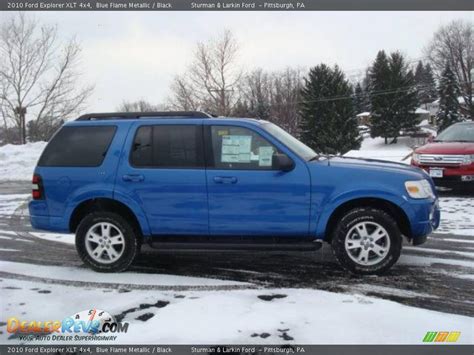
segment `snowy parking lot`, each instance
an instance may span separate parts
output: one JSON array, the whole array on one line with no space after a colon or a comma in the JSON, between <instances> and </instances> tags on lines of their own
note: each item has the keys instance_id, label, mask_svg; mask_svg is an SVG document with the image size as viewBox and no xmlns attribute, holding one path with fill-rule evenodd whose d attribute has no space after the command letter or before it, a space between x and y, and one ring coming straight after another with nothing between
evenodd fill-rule
<instances>
[{"instance_id":1,"label":"snowy parking lot","mask_svg":"<svg viewBox=\"0 0 474 355\"><path fill-rule=\"evenodd\" d=\"M442 196L443 221L438 232L420 247L405 245L400 262L385 276L352 277L337 265L329 248L310 253L264 253L252 252L214 253L159 252L146 249L129 272L118 274L98 274L84 267L75 252L73 235L42 233L31 229L27 216L28 184L20 182L1 182L0 190L0 307L3 318L16 317L23 319L61 319L77 312L93 308L105 310L119 319L130 323L129 333L117 334L117 343L226 343L230 344L247 343L356 343L419 344L426 332L433 329L461 331L460 343L472 343L474 308L471 297L474 286L474 205L470 197ZM1 343L21 343L20 339L8 334L3 321L0 325Z\"/></svg>"}]
</instances>

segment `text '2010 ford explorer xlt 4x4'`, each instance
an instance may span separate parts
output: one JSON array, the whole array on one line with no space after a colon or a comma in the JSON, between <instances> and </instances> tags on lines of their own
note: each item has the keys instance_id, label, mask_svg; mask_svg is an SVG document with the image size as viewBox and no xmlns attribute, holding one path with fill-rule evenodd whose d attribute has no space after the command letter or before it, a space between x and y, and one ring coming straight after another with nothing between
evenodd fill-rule
<instances>
[{"instance_id":1,"label":"text '2010 ford explorer xlt 4x4'","mask_svg":"<svg viewBox=\"0 0 474 355\"><path fill-rule=\"evenodd\" d=\"M405 165L380 161L321 156L276 125L265 121L253 119L213 118L202 112L158 112L154 113L129 113L89 114L67 123L55 134L40 158L33 177L33 199L29 205L32 227L51 231L76 233L76 249L83 262L97 271L111 272L126 270L137 256L143 242L161 248L288 250L311 250L319 248L323 241L330 243L340 264L352 272L362 274L381 273L389 269L400 257L403 234L414 244L422 244L439 223L440 213L432 179L422 170Z\"/></svg>"}]
</instances>

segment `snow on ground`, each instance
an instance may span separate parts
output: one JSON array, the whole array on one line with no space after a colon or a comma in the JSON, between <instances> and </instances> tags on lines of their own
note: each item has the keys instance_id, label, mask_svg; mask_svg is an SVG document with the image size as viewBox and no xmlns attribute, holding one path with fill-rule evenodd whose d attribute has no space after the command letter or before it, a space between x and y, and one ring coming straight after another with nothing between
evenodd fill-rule
<instances>
[{"instance_id":1,"label":"snow on ground","mask_svg":"<svg viewBox=\"0 0 474 355\"><path fill-rule=\"evenodd\" d=\"M423 256L409 255L402 252L402 253L397 263L404 265L423 266L430 266L434 264L441 264L453 266L460 266L466 268L470 268L470 269L474 268L474 261L466 260L461 260L443 257L438 258L430 256ZM415 250L419 251L423 249L422 247Z\"/></svg>"},{"instance_id":2,"label":"snow on ground","mask_svg":"<svg viewBox=\"0 0 474 355\"><path fill-rule=\"evenodd\" d=\"M98 274L90 269L84 268L53 266L35 265L34 267L30 264L5 261L0 261L0 270L5 272L36 277L45 277L50 279L86 282L100 282L121 284L142 285L173 286L219 286L250 285L249 283L233 281L228 281L215 279L183 276L160 274L139 274L131 272L108 274L106 278L98 278Z\"/></svg>"},{"instance_id":3,"label":"snow on ground","mask_svg":"<svg viewBox=\"0 0 474 355\"><path fill-rule=\"evenodd\" d=\"M7 195L0 195L0 216L9 216L13 214L16 209L25 204L30 195L31 194L9 194Z\"/></svg>"},{"instance_id":4,"label":"snow on ground","mask_svg":"<svg viewBox=\"0 0 474 355\"><path fill-rule=\"evenodd\" d=\"M0 147L0 181L24 180L31 181L34 168L35 167L40 155L47 144L46 142L37 142L33 143L28 143L24 145L14 145L10 144Z\"/></svg>"},{"instance_id":5,"label":"snow on ground","mask_svg":"<svg viewBox=\"0 0 474 355\"><path fill-rule=\"evenodd\" d=\"M406 158L413 152L412 146L414 145L413 139L409 137L399 137L397 144L385 144L383 138L379 137L375 138L367 137L362 142L360 150L352 150L343 155L349 157L377 159L410 164L410 157Z\"/></svg>"},{"instance_id":6,"label":"snow on ground","mask_svg":"<svg viewBox=\"0 0 474 355\"><path fill-rule=\"evenodd\" d=\"M30 234L38 238L46 240L64 243L74 245L75 243L75 235L73 234L64 234L54 233L34 232L30 232Z\"/></svg>"},{"instance_id":7,"label":"snow on ground","mask_svg":"<svg viewBox=\"0 0 474 355\"><path fill-rule=\"evenodd\" d=\"M297 343L312 344L420 344L426 332L434 328L450 331L462 331L458 343L473 344L472 318L406 306L397 303L356 294L343 294L324 291L299 289L211 291L143 291L139 290L123 293L110 289L81 289L71 286L39 284L35 282L3 279L1 312L6 318L14 316L26 320L61 320L77 312L94 308L104 310L115 316L124 315L123 321L130 323L128 332L119 334L115 344L132 344L149 343L170 344L209 343L243 344L247 343L268 344ZM0 343L17 343L18 339L7 339L10 334L3 332L0 336ZM261 296L280 295L270 300L262 300Z\"/></svg>"},{"instance_id":8,"label":"snow on ground","mask_svg":"<svg viewBox=\"0 0 474 355\"><path fill-rule=\"evenodd\" d=\"M450 197L440 197L441 218L441 222L440 226L436 232L439 233L448 233L460 235L474 236L474 198Z\"/></svg>"}]
</instances>

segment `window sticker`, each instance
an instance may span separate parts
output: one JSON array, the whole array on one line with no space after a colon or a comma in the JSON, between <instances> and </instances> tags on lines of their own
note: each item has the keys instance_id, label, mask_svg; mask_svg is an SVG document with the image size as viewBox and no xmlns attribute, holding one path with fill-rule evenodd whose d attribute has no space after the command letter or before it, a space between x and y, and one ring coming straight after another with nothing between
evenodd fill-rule
<instances>
[{"instance_id":1,"label":"window sticker","mask_svg":"<svg viewBox=\"0 0 474 355\"><path fill-rule=\"evenodd\" d=\"M267 167L272 166L273 148L274 147L268 146L262 146L258 148L259 156L259 166L263 166Z\"/></svg>"},{"instance_id":2,"label":"window sticker","mask_svg":"<svg viewBox=\"0 0 474 355\"><path fill-rule=\"evenodd\" d=\"M251 150L252 136L236 135L223 135L222 139L221 162L226 163L250 163Z\"/></svg>"}]
</instances>

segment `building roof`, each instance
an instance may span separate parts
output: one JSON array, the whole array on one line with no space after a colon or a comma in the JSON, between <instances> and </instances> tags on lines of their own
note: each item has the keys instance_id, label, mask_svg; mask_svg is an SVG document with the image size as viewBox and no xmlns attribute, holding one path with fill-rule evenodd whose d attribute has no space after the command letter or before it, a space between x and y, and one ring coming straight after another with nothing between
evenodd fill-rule
<instances>
[{"instance_id":1,"label":"building roof","mask_svg":"<svg viewBox=\"0 0 474 355\"><path fill-rule=\"evenodd\" d=\"M428 114L431 113L427 110L421 108L418 108L415 110L415 114Z\"/></svg>"}]
</instances>

